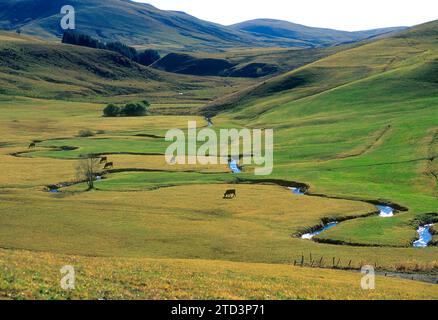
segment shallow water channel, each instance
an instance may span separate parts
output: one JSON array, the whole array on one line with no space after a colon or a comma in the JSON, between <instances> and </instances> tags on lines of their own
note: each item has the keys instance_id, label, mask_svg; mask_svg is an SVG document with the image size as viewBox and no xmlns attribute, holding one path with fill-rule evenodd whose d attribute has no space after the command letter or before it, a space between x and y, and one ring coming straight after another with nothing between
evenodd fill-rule
<instances>
[{"instance_id":1,"label":"shallow water channel","mask_svg":"<svg viewBox=\"0 0 438 320\"><path fill-rule=\"evenodd\" d=\"M429 244L432 240L433 234L432 236L431 230L431 226L432 228L433 224L429 224L429 225L420 226L417 231L419 235L419 239L413 243L413 246L417 248L423 248L428 247Z\"/></svg>"}]
</instances>

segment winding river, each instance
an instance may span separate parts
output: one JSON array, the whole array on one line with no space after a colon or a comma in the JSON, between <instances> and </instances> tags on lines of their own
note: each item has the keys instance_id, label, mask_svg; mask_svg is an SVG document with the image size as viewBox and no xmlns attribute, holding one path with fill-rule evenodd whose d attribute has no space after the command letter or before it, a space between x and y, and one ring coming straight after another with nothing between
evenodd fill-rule
<instances>
[{"instance_id":1,"label":"winding river","mask_svg":"<svg viewBox=\"0 0 438 320\"><path fill-rule=\"evenodd\" d=\"M380 211L380 212L379 216L385 218L389 218L394 216L394 209L392 207L381 205L377 205L377 207Z\"/></svg>"},{"instance_id":2,"label":"winding river","mask_svg":"<svg viewBox=\"0 0 438 320\"><path fill-rule=\"evenodd\" d=\"M395 209L388 204L380 203L376 201L348 198L344 198L332 196L328 196L323 194L316 194L309 192L309 186L305 184L291 181L270 179L272 180L242 180L243 183L271 183L285 187L286 187L295 195L304 196L302 195L330 198L362 201L374 204L378 208L380 217L385 218L394 217L396 211L407 211L408 209L395 204L394 205ZM419 235L419 239L414 242L412 246L419 248L424 248L428 246L432 240L432 235L431 230L432 224L428 224L419 227L417 231ZM302 239L309 240L313 240L314 237L324 232L325 231L335 227L343 221L333 221L315 229L316 231L299 235ZM61 192L60 188L84 182L63 183L55 186L49 186L44 190L54 193ZM229 163L229 167L233 174L238 174L242 172L238 165L238 161L232 159ZM132 169L134 170L125 169L124 168L110 173L135 171L160 172L167 172L164 170ZM11 156L18 157L22 157L26 154L34 151L27 150L26 151L10 154ZM71 150L76 147L47 147L60 151ZM96 180L105 179L101 176L97 176ZM359 218L361 217L354 217L351 219ZM210 120L209 124L213 125ZM122 153L125 154L132 154L130 153Z\"/></svg>"},{"instance_id":3,"label":"winding river","mask_svg":"<svg viewBox=\"0 0 438 320\"><path fill-rule=\"evenodd\" d=\"M340 223L336 222L332 222L330 223L329 223L320 229L311 233L308 233L301 236L301 238L307 240L311 240L316 236L327 230L328 230L338 225Z\"/></svg>"},{"instance_id":4,"label":"winding river","mask_svg":"<svg viewBox=\"0 0 438 320\"><path fill-rule=\"evenodd\" d=\"M229 167L234 174L242 173L241 172L241 170L238 166L238 162L235 160L233 160L229 162Z\"/></svg>"},{"instance_id":5,"label":"winding river","mask_svg":"<svg viewBox=\"0 0 438 320\"><path fill-rule=\"evenodd\" d=\"M434 224L427 224L429 225L420 226L417 231L419 235L419 239L413 243L413 246L417 248L423 248L428 247L429 244L432 240L433 236L431 232L431 228Z\"/></svg>"},{"instance_id":6,"label":"winding river","mask_svg":"<svg viewBox=\"0 0 438 320\"><path fill-rule=\"evenodd\" d=\"M287 189L291 190L293 194L298 195L304 195L306 194L304 190L303 192L303 189L295 187L290 187Z\"/></svg>"},{"instance_id":7,"label":"winding river","mask_svg":"<svg viewBox=\"0 0 438 320\"><path fill-rule=\"evenodd\" d=\"M313 232L304 234L300 237L303 239L308 240L313 240L314 237L320 234L325 231L335 227L342 222L335 221L327 224ZM376 206L380 211L380 212L379 216L383 218L393 217L394 215L394 211L395 211L392 207L383 205L376 205ZM290 188L294 194L302 195L305 195L300 188ZM421 238L421 233L420 235L420 240Z\"/></svg>"}]
</instances>

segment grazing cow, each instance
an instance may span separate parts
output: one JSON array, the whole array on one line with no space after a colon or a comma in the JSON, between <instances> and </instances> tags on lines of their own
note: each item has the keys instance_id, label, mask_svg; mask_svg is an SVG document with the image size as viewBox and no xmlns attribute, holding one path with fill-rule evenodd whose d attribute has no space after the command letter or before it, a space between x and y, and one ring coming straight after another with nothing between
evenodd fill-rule
<instances>
[{"instance_id":1,"label":"grazing cow","mask_svg":"<svg viewBox=\"0 0 438 320\"><path fill-rule=\"evenodd\" d=\"M107 163L108 160L107 157L101 157L100 164Z\"/></svg>"},{"instance_id":2,"label":"grazing cow","mask_svg":"<svg viewBox=\"0 0 438 320\"><path fill-rule=\"evenodd\" d=\"M236 197L237 196L236 191L235 189L231 190L227 190L224 195L224 199L231 199Z\"/></svg>"},{"instance_id":3,"label":"grazing cow","mask_svg":"<svg viewBox=\"0 0 438 320\"><path fill-rule=\"evenodd\" d=\"M36 147L36 143L32 142L29 146L28 148L31 149L31 148L35 148Z\"/></svg>"},{"instance_id":4,"label":"grazing cow","mask_svg":"<svg viewBox=\"0 0 438 320\"><path fill-rule=\"evenodd\" d=\"M113 168L114 165L113 162L109 162L105 164L104 169Z\"/></svg>"}]
</instances>

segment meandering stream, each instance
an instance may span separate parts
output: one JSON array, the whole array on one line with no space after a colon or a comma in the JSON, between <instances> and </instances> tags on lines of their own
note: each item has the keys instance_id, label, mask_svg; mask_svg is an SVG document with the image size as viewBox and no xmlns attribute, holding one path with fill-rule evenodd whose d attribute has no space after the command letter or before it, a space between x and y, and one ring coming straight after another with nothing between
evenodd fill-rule
<instances>
[{"instance_id":1,"label":"meandering stream","mask_svg":"<svg viewBox=\"0 0 438 320\"><path fill-rule=\"evenodd\" d=\"M377 207L380 211L380 212L379 216L385 218L389 218L394 216L394 209L392 207L381 205L377 205Z\"/></svg>"},{"instance_id":2,"label":"meandering stream","mask_svg":"<svg viewBox=\"0 0 438 320\"><path fill-rule=\"evenodd\" d=\"M419 235L419 239L413 243L413 246L417 248L423 248L428 247L429 244L432 240L433 236L431 232L431 228L434 224L427 224L429 225L420 226L417 231Z\"/></svg>"},{"instance_id":3,"label":"meandering stream","mask_svg":"<svg viewBox=\"0 0 438 320\"><path fill-rule=\"evenodd\" d=\"M238 166L238 162L235 160L233 160L229 162L229 167L231 171L235 174L241 173L241 169Z\"/></svg>"},{"instance_id":4,"label":"meandering stream","mask_svg":"<svg viewBox=\"0 0 438 320\"><path fill-rule=\"evenodd\" d=\"M335 227L342 222L335 221L327 224L313 232L304 234L300 237L303 239L308 240L313 240L314 237L324 232L325 231ZM376 205L376 206L380 211L380 212L379 216L383 218L393 217L394 216L394 212L395 210L391 207L383 205ZM306 194L302 192L300 188L288 188L292 190L294 194L302 195ZM421 238L421 233L420 235L420 240ZM431 238L429 241L430 242Z\"/></svg>"},{"instance_id":5,"label":"meandering stream","mask_svg":"<svg viewBox=\"0 0 438 320\"><path fill-rule=\"evenodd\" d=\"M306 193L302 188L292 187L287 188L292 191L293 194L298 195L305 195Z\"/></svg>"},{"instance_id":6,"label":"meandering stream","mask_svg":"<svg viewBox=\"0 0 438 320\"><path fill-rule=\"evenodd\" d=\"M307 233L301 236L302 239L311 240L316 236L327 230L328 230L338 225L340 223L336 222L333 222L329 223L320 229L311 233Z\"/></svg>"},{"instance_id":7,"label":"meandering stream","mask_svg":"<svg viewBox=\"0 0 438 320\"><path fill-rule=\"evenodd\" d=\"M407 209L395 204L394 205L396 209L387 204L380 203L376 201L329 196L322 194L316 194L309 192L309 186L301 183L282 180L271 180L255 181L250 180L242 182L259 183L273 183L288 188L294 195L305 196L303 195L339 199L362 201L374 204L378 208L380 217L385 218L389 218L394 216L396 211L407 211ZM413 246L419 248L424 248L428 246L432 240L432 235L431 230L432 224L420 226L417 231L419 235L419 239L413 243ZM324 232L325 231L335 227L343 221L334 221L316 229L316 231L300 235L301 238L307 240L313 240L314 237ZM79 182L69 183L64 183L54 186L50 186L46 187L46 191L53 193L58 193L60 188L84 182L82 181ZM233 174L238 174L242 172L237 160L231 160L229 163L229 167ZM77 147L48 147L59 151L72 150ZM34 152L30 150L11 154L11 156L19 157L26 153ZM161 172L161 170L133 169L140 171L154 171ZM119 172L132 171L128 169L120 169ZM105 179L101 176L97 176L96 180ZM362 217L363 216L353 217L349 220ZM210 119L209 124L212 124ZM122 153L125 154L132 154L130 153ZM109 173L115 173L115 169L114 172Z\"/></svg>"}]
</instances>

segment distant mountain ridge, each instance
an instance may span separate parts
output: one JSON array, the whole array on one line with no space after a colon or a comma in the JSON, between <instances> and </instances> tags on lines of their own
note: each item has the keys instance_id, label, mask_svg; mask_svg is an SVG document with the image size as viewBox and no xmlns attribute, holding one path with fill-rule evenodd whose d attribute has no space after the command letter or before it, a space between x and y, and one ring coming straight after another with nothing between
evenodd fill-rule
<instances>
[{"instance_id":1,"label":"distant mountain ridge","mask_svg":"<svg viewBox=\"0 0 438 320\"><path fill-rule=\"evenodd\" d=\"M248 32L258 36L262 36L279 40L299 40L308 45L319 45L324 46L358 41L375 37L385 35L404 30L407 27L394 27L352 32L323 28L318 28L310 27L286 21L270 19L254 19L229 26L235 30Z\"/></svg>"},{"instance_id":2,"label":"distant mountain ridge","mask_svg":"<svg viewBox=\"0 0 438 320\"><path fill-rule=\"evenodd\" d=\"M134 2L129 0L69 0L68 4L74 6L76 13L76 27L79 32L98 38L103 41L119 41L128 45L153 48L168 51L220 51L228 48L245 47L295 47L306 48L331 45L348 41L357 41L387 32L388 30L355 33L326 31L322 29L301 26L302 31L297 31L295 36L291 35L291 29L284 28L270 20L271 29L266 29L265 25L254 28L247 22L232 26L225 26L198 19L183 12L160 10L148 4ZM0 0L0 29L12 31L19 29L26 34L54 40L60 38L63 32L59 25L61 17L60 10L63 5L67 4L65 0Z\"/></svg>"}]
</instances>

